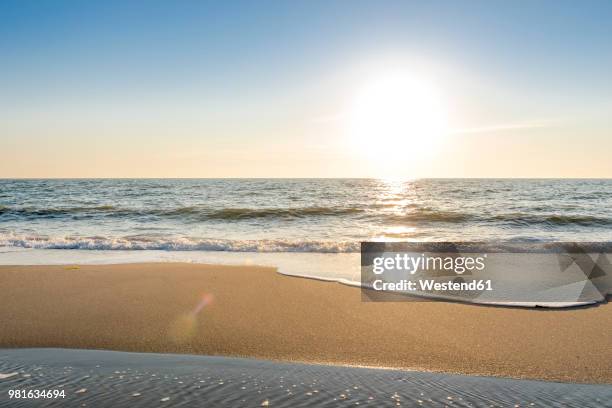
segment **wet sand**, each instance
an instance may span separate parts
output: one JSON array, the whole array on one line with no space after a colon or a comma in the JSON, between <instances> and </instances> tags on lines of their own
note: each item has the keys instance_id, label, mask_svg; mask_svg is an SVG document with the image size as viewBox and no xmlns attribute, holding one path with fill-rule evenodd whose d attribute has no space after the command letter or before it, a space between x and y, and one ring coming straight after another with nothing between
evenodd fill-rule
<instances>
[{"instance_id":1,"label":"wet sand","mask_svg":"<svg viewBox=\"0 0 612 408\"><path fill-rule=\"evenodd\" d=\"M362 302L360 289L339 284L284 276L269 268L158 263L145 264L68 266L0 266L0 348L31 347L52 347L236 356L288 361L356 365L589 383L612 383L612 332L612 310L609 304L561 310L508 308L441 302L412 302L384 303Z\"/></svg>"},{"instance_id":2,"label":"wet sand","mask_svg":"<svg viewBox=\"0 0 612 408\"><path fill-rule=\"evenodd\" d=\"M59 406L66 407L195 407L258 407L263 406L292 408L305 407L354 407L358 405L373 407L446 407L450 406L465 407L605 407L612 398L612 386L575 384L429 373L273 362L259 360L203 356L58 349L0 349L0 373L9 376L0 381L0 406L23 407ZM65 397L60 399L18 400L8 398L8 390L22 390L41 389L64 390Z\"/></svg>"}]
</instances>

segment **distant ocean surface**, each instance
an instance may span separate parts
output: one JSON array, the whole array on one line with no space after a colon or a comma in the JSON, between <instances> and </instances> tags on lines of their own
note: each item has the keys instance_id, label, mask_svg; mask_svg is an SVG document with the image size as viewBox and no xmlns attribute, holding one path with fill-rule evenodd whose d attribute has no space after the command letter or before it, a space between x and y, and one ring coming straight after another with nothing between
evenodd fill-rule
<instances>
[{"instance_id":1,"label":"distant ocean surface","mask_svg":"<svg viewBox=\"0 0 612 408\"><path fill-rule=\"evenodd\" d=\"M27 248L71 249L182 250L270 252L357 252L362 240L533 241L591 241L612 240L612 180L485 180L445 179L392 182L356 179L322 179L180 180L118 179L114 180L0 180L0 245Z\"/></svg>"},{"instance_id":2,"label":"distant ocean surface","mask_svg":"<svg viewBox=\"0 0 612 408\"><path fill-rule=\"evenodd\" d=\"M128 260L171 260L234 263L247 259L251 262L279 266L282 272L357 282L359 242L366 240L438 241L612 241L612 180L427 179L410 181L390 181L370 179L77 179L73 180L0 180L0 263L121 262ZM312 255L306 263L295 256L299 253Z\"/></svg>"}]
</instances>

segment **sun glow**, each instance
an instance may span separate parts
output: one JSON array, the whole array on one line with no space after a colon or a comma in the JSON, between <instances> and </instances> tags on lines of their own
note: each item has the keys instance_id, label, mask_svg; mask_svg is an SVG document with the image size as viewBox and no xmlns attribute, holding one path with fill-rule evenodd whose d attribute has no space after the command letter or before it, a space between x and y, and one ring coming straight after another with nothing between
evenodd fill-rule
<instances>
[{"instance_id":1,"label":"sun glow","mask_svg":"<svg viewBox=\"0 0 612 408\"><path fill-rule=\"evenodd\" d=\"M380 75L369 81L359 89L352 101L347 118L348 143L354 147L358 153L371 160L376 160L376 166L389 170L400 169L407 163L402 158L409 158L413 165L415 156L421 158L429 157L443 137L448 133L445 108L439 93L432 83L404 72Z\"/></svg>"}]
</instances>

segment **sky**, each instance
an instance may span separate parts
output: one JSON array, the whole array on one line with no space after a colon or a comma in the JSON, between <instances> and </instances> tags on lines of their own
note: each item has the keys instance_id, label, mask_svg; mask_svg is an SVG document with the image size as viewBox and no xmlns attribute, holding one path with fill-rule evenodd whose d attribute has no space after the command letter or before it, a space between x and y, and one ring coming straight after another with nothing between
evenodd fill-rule
<instances>
[{"instance_id":1,"label":"sky","mask_svg":"<svg viewBox=\"0 0 612 408\"><path fill-rule=\"evenodd\" d=\"M587 1L421 1L247 1L243 2L135 1L4 1L0 2L0 177L400 177L612 177L612 2Z\"/></svg>"}]
</instances>

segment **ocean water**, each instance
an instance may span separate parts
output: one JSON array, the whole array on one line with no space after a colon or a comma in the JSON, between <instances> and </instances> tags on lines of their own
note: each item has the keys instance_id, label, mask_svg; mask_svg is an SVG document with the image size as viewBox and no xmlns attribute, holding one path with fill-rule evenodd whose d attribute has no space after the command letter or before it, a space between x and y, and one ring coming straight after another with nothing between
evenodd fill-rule
<instances>
[{"instance_id":1,"label":"ocean water","mask_svg":"<svg viewBox=\"0 0 612 408\"><path fill-rule=\"evenodd\" d=\"M359 242L367 240L408 241L478 241L483 242L612 241L612 180L431 179L400 181L360 179L76 179L72 180L0 180L0 264L72 263L77 262L189 261L238 264L253 263L278 267L283 273L337 280L356 284L359 280Z\"/></svg>"},{"instance_id":2,"label":"ocean water","mask_svg":"<svg viewBox=\"0 0 612 408\"><path fill-rule=\"evenodd\" d=\"M588 241L612 240L612 180L421 180L400 182L354 179L328 179L174 180L0 180L0 245L28 248L79 249L139 249L274 252L356 252L362 240L465 241L533 240Z\"/></svg>"}]
</instances>

